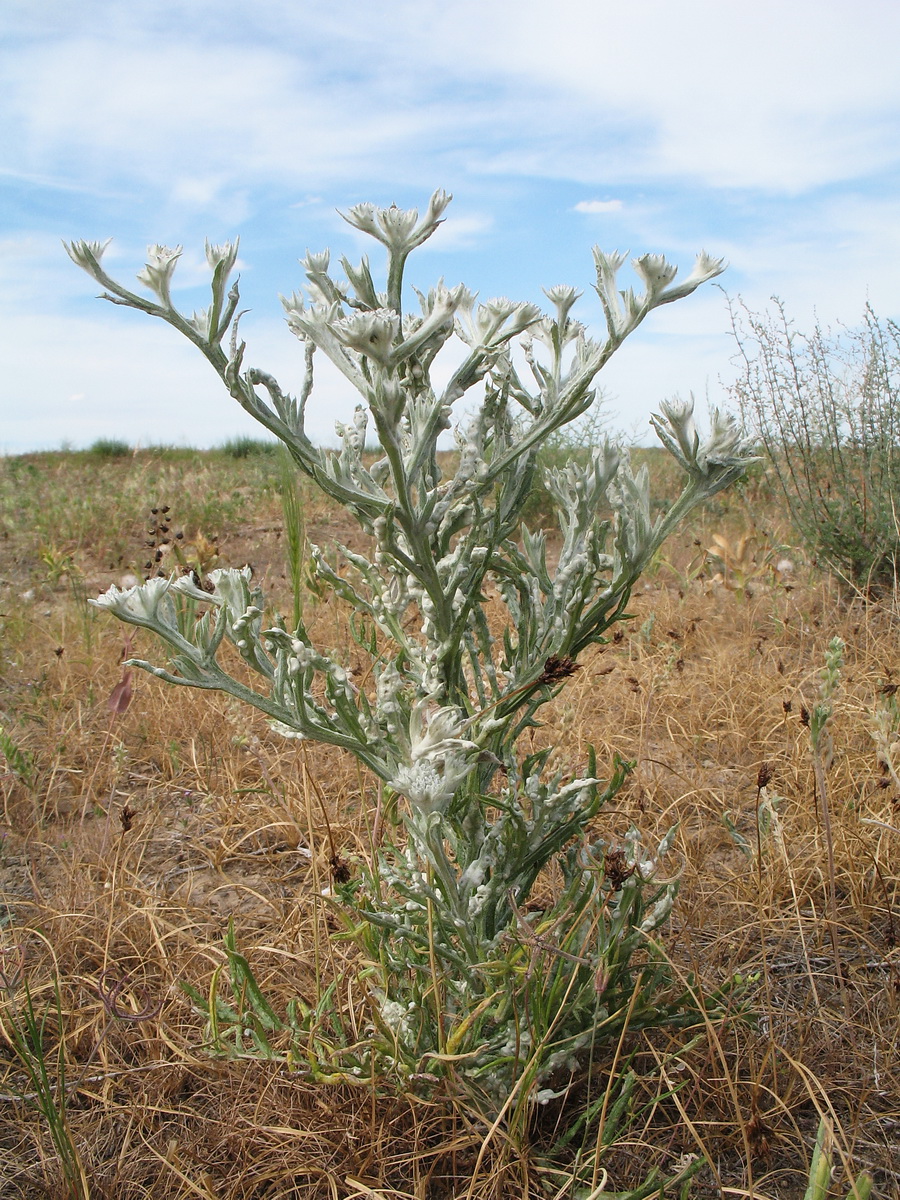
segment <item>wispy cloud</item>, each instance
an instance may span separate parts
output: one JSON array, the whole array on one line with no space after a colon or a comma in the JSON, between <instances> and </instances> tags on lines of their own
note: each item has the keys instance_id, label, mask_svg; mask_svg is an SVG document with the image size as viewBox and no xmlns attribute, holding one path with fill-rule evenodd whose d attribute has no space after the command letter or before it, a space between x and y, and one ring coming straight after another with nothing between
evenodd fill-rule
<instances>
[{"instance_id":1,"label":"wispy cloud","mask_svg":"<svg viewBox=\"0 0 900 1200\"><path fill-rule=\"evenodd\" d=\"M789 192L884 168L900 156L893 131L900 100L893 50L900 38L900 8L850 9L838 0L760 0L750 8L707 0L650 0L634 5L558 0L551 16L541 0L517 0L512 20L510 3L455 0L438 8L395 0L388 23L378 8L326 10L274 0L255 5L183 3L154 5L154 13L108 0L57 12L57 36L26 40L4 69L9 104L26 134L19 157L37 167L42 160L65 161L82 176L127 171L154 184L169 178L205 203L232 181L260 174L268 179L372 176L413 151L426 166L440 158L512 167L508 154L520 149L524 170L571 178L692 178L717 187L759 187Z\"/></svg>"},{"instance_id":2,"label":"wispy cloud","mask_svg":"<svg viewBox=\"0 0 900 1200\"><path fill-rule=\"evenodd\" d=\"M541 285L567 278L585 290L585 319L602 320L591 300L589 240L608 224L623 248L664 252L687 269L700 246L731 260L724 284L759 308L776 292L800 313L855 320L867 295L889 315L896 311L897 188L900 183L900 79L893 60L900 37L900 6L847 6L843 0L758 0L750 7L709 0L647 0L624 6L601 0L557 0L551 13L540 0L450 0L439 6L396 0L391 7L299 4L293 0L159 0L151 6L120 1L8 0L0 16L8 51L0 64L0 118L8 135L0 156L0 305L14 352L0 392L6 446L108 435L147 438L150 418L198 441L219 441L246 420L173 333L95 303L96 288L63 255L59 238L116 236L107 261L126 282L140 268L148 241L186 245L177 280L185 308L204 303L203 239L242 235L243 283L255 361L292 379L297 357L274 297L298 285L304 248L372 252L336 213L361 199L422 205L437 185L457 195L414 280L422 286L443 269L488 294L502 292L539 301ZM675 391L701 391L728 367L727 313L721 293L710 289L659 314L613 362L607 378L626 423ZM318 433L327 437L345 394L323 373Z\"/></svg>"},{"instance_id":3,"label":"wispy cloud","mask_svg":"<svg viewBox=\"0 0 900 1200\"><path fill-rule=\"evenodd\" d=\"M580 201L574 205L574 211L585 214L596 215L620 212L623 207L622 201L617 199L610 200L594 200Z\"/></svg>"},{"instance_id":4,"label":"wispy cloud","mask_svg":"<svg viewBox=\"0 0 900 1200\"><path fill-rule=\"evenodd\" d=\"M554 122L564 144L573 126L580 128L599 152L573 169L605 171L610 178L662 176L697 180L714 187L757 187L786 192L842 180L898 162L900 152L894 134L900 102L900 78L893 66L900 29L900 9L883 5L849 8L839 0L760 0L752 5L725 5L716 0L643 0L642 4L616 5L585 0L558 0L551 17L541 0L520 0L512 22L505 4L485 5L479 0L461 0L442 8L432 32L433 53L446 65L459 60L474 75L489 70L510 87L540 93L547 128ZM613 154L604 154L604 140L620 134Z\"/></svg>"},{"instance_id":5,"label":"wispy cloud","mask_svg":"<svg viewBox=\"0 0 900 1200\"><path fill-rule=\"evenodd\" d=\"M88 319L69 315L15 315L4 318L4 330L10 344L26 352L13 354L5 368L3 418L0 424L0 453L36 448L59 448L65 441L80 447L102 437L125 437L133 444L175 444L214 445L240 434L259 435L259 426L239 408L195 349L160 322L121 320L121 311ZM287 390L300 388L303 365L303 351L282 322L245 323L241 330L248 342L248 358L274 372ZM326 361L317 363L316 402L309 415L309 434L320 443L335 444L334 421L350 421L355 403ZM41 347L40 357L27 353Z\"/></svg>"}]
</instances>

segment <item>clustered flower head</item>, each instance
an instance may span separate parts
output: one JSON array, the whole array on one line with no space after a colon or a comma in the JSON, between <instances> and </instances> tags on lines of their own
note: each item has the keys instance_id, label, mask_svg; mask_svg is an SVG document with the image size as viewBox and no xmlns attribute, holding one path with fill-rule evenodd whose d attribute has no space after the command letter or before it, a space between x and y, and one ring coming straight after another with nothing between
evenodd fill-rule
<instances>
[{"instance_id":1,"label":"clustered flower head","mask_svg":"<svg viewBox=\"0 0 900 1200\"><path fill-rule=\"evenodd\" d=\"M137 584L124 589L113 585L104 593L88 602L98 608L105 609L126 622L153 629L161 622L168 624L172 623L169 611L161 612L161 606L166 603L172 582L169 578L154 577L141 584Z\"/></svg>"},{"instance_id":2,"label":"clustered flower head","mask_svg":"<svg viewBox=\"0 0 900 1200\"><path fill-rule=\"evenodd\" d=\"M754 441L746 435L735 418L716 409L712 415L712 429L702 441L694 419L694 401L671 400L660 402L661 414L652 416L651 421L661 441L689 475L707 478L714 470L733 469L740 475L753 460Z\"/></svg>"},{"instance_id":3,"label":"clustered flower head","mask_svg":"<svg viewBox=\"0 0 900 1200\"><path fill-rule=\"evenodd\" d=\"M369 202L356 205L343 215L345 220L354 227L369 234L393 251L407 254L430 237L442 222L442 216L452 198L452 194L439 190L432 195L425 217L419 222L418 209L402 210L393 205L388 208L378 208Z\"/></svg>"},{"instance_id":4,"label":"clustered flower head","mask_svg":"<svg viewBox=\"0 0 900 1200\"><path fill-rule=\"evenodd\" d=\"M444 810L474 766L471 752L479 750L476 743L461 736L463 725L457 710L450 706L436 707L426 699L415 705L410 713L407 761L399 763L390 785L404 795L415 808L426 814Z\"/></svg>"},{"instance_id":5,"label":"clustered flower head","mask_svg":"<svg viewBox=\"0 0 900 1200\"><path fill-rule=\"evenodd\" d=\"M137 277L139 282L155 293L165 306L171 306L170 287L171 279L178 261L182 254L183 247L170 248L160 245L148 246L146 265Z\"/></svg>"},{"instance_id":6,"label":"clustered flower head","mask_svg":"<svg viewBox=\"0 0 900 1200\"><path fill-rule=\"evenodd\" d=\"M724 271L725 265L723 259L716 259L703 252L698 255L692 271L681 284L674 284L677 268L660 255L645 254L632 260L632 266L644 284L645 290L641 295L630 289L618 291L617 276L628 255L617 252L605 253L595 246L594 257L597 274L596 288L605 312L610 335L619 341L632 332L653 308L688 296L701 285Z\"/></svg>"}]
</instances>

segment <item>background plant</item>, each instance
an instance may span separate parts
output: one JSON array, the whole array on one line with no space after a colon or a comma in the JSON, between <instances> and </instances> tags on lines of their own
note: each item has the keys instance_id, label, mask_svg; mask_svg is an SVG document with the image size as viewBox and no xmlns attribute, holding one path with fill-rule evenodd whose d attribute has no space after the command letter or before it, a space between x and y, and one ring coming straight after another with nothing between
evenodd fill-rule
<instances>
[{"instance_id":1,"label":"background plant","mask_svg":"<svg viewBox=\"0 0 900 1200\"><path fill-rule=\"evenodd\" d=\"M666 403L652 424L683 472L683 489L666 513L653 517L648 471L637 471L610 442L544 477L556 504L563 545L553 565L544 535L519 525L542 443L590 409L595 377L622 342L655 307L685 297L723 268L703 253L683 284L662 257L645 255L632 262L645 290L617 290L623 256L594 250L598 293L606 313L607 335L596 341L570 314L579 294L571 286L548 289L553 313L503 299L480 304L462 285L418 294L419 313L404 309L403 275L407 257L436 230L450 197L436 192L425 215L359 204L345 218L387 248L386 289L378 290L367 261L340 260L346 280L331 276L329 252L306 257L307 295L284 300L289 326L305 346L306 376L296 399L265 371L245 365L246 346L238 338L238 287L230 281L237 245L206 246L213 277L210 307L187 318L174 307L169 288L180 251L154 246L139 278L155 299L129 291L105 273L99 243L74 242L68 253L105 288L104 298L160 317L196 344L240 404L283 442L297 466L352 515L374 546L370 558L342 546L339 568L313 546L316 574L352 611L353 638L370 659L359 686L337 654L317 645L301 619L292 630L271 610L247 569L151 580L126 592L113 587L95 603L128 622L152 630L170 646L169 665L133 662L171 684L221 690L262 710L285 737L318 740L351 752L394 794L404 797L403 835L341 892L353 931L366 952L377 1030L393 1045L386 1062L404 1077L440 1074L449 1062L492 1110L503 1109L517 1088L543 1095L560 1073L570 1077L604 1031L618 1038L625 1012L640 1025L678 1023L686 1011L649 939L670 911L676 887L632 834L627 847L583 841L587 826L623 783L622 763L604 784L590 758L586 772L548 768L547 753L523 755L518 744L543 707L578 669L578 656L625 616L631 590L663 541L691 510L740 477L750 449L734 420L715 414L709 438L700 438L689 404ZM329 357L363 399L334 454L314 446L303 429L316 351ZM448 470L438 449L455 407L472 391L481 396L476 412L455 429L457 456ZM464 345L463 358L444 389L433 384L434 360L454 333ZM563 883L558 895L531 911L526 907L543 873L554 863ZM257 687L219 661L226 642L238 652ZM522 379L509 348L521 336L530 377ZM363 458L370 420L382 452L375 463ZM597 519L607 502L613 518Z\"/></svg>"},{"instance_id":2,"label":"background plant","mask_svg":"<svg viewBox=\"0 0 900 1200\"><path fill-rule=\"evenodd\" d=\"M778 301L772 314L755 314L744 308L733 308L732 316L741 374L732 391L745 421L759 436L784 495L797 535L808 552L858 588L892 586L895 580L900 542L895 498L900 490L900 329L893 320L882 320L868 306L860 328L831 335L816 326L811 334L800 333Z\"/></svg>"}]
</instances>

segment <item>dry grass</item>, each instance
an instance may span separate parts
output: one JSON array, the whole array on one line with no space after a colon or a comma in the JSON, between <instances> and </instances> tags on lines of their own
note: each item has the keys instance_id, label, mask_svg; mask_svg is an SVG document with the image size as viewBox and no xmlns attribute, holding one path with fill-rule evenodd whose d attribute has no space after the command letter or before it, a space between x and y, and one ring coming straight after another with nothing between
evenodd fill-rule
<instances>
[{"instance_id":1,"label":"dry grass","mask_svg":"<svg viewBox=\"0 0 900 1200\"><path fill-rule=\"evenodd\" d=\"M49 1002L54 976L62 988L62 1028L51 1022L50 1045L62 1040L68 1070L67 1121L94 1196L277 1200L288 1197L471 1198L574 1195L541 1155L576 1114L543 1109L523 1143L486 1130L453 1096L414 1100L366 1082L354 1088L315 1083L279 1064L204 1052L204 1023L177 986L184 980L207 992L229 920L275 1008L337 979L338 1006L349 1027L365 1023L365 1000L348 945L328 936L334 921L321 902L336 854L350 866L369 851L375 784L338 751L276 739L262 718L214 695L171 689L140 675L127 711L111 713L107 700L122 676L123 628L84 609L83 599L142 562L147 509L168 502L188 537L216 534L224 563L253 562L271 591L285 593L283 556L272 462L212 463L198 455L95 462L88 456L56 455L0 462L0 723L21 757L0 770L0 969L13 975L21 962L39 1007ZM677 971L709 990L740 971L756 1022L725 1021L675 1060L659 1035L624 1047L639 1077L635 1120L602 1158L612 1191L631 1186L651 1167L700 1151L709 1158L693 1196L801 1197L820 1113L832 1115L838 1131L834 1195L847 1195L849 1172L871 1169L879 1196L900 1196L899 911L900 795L879 768L870 731L873 714L897 675L898 610L889 601L864 605L802 569L789 590L762 571L745 596L690 576L689 563L717 532L733 539L777 523L762 491L753 497L754 529L740 504L707 512L669 553L681 573L662 563L636 596L622 638L591 653L533 736L573 765L583 765L587 742L636 760L634 772L602 828L621 837L633 820L652 837L677 820L684 882L665 944ZM47 1130L34 1105L17 1099L22 1073L0 1033L0 1194L5 1199L67 1194ZM840 963L829 935L827 855L802 709L814 701L826 645L837 634L848 642L843 684L836 701L830 789ZM318 639L354 655L340 610L323 603L310 620ZM313 540L345 536L337 519L308 504ZM772 772L763 799L779 798L769 825L757 821L761 764ZM597 1087L612 1064L598 1064Z\"/></svg>"}]
</instances>

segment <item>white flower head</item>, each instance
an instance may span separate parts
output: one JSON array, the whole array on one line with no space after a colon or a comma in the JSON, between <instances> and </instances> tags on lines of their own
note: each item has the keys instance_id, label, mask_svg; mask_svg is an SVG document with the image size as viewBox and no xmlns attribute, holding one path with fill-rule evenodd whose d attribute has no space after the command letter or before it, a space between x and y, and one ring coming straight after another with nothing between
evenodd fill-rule
<instances>
[{"instance_id":1,"label":"white flower head","mask_svg":"<svg viewBox=\"0 0 900 1200\"><path fill-rule=\"evenodd\" d=\"M460 737L462 723L457 709L451 706L436 708L430 707L427 700L416 705L410 715L410 758L413 763L421 759L433 760L449 751L477 749L476 743Z\"/></svg>"},{"instance_id":2,"label":"white flower head","mask_svg":"<svg viewBox=\"0 0 900 1200\"><path fill-rule=\"evenodd\" d=\"M71 259L94 278L100 281L104 273L100 264L102 257L112 240L111 238L103 242L84 240L79 240L69 243L63 242L63 246Z\"/></svg>"},{"instance_id":3,"label":"white flower head","mask_svg":"<svg viewBox=\"0 0 900 1200\"><path fill-rule=\"evenodd\" d=\"M617 251L606 253L596 246L592 249L597 275L596 289L604 309L609 327L617 331L624 329L627 323L622 308L620 294L617 288L617 274L628 255Z\"/></svg>"},{"instance_id":4,"label":"white flower head","mask_svg":"<svg viewBox=\"0 0 900 1200\"><path fill-rule=\"evenodd\" d=\"M661 439L679 463L688 471L696 467L700 441L699 435L694 418L694 403L693 398L687 401L676 398L660 402L661 416L650 418Z\"/></svg>"},{"instance_id":5,"label":"white flower head","mask_svg":"<svg viewBox=\"0 0 900 1200\"><path fill-rule=\"evenodd\" d=\"M107 609L121 619L129 623L150 628L156 627L161 624L174 625L172 606L168 594L172 586L172 580L168 578L154 577L143 583L123 590L113 584L103 595L88 601L95 607Z\"/></svg>"},{"instance_id":6,"label":"white flower head","mask_svg":"<svg viewBox=\"0 0 900 1200\"><path fill-rule=\"evenodd\" d=\"M232 242L227 241L220 245L211 243L208 239L205 243L205 252L207 261L211 269L215 271L221 267L225 276L234 268L237 257L239 246L239 238Z\"/></svg>"},{"instance_id":7,"label":"white flower head","mask_svg":"<svg viewBox=\"0 0 900 1200\"><path fill-rule=\"evenodd\" d=\"M677 272L677 267L667 261L663 255L644 254L638 258L632 260L632 266L644 283L648 299L653 300L661 294L674 278Z\"/></svg>"},{"instance_id":8,"label":"white flower head","mask_svg":"<svg viewBox=\"0 0 900 1200\"><path fill-rule=\"evenodd\" d=\"M473 297L465 285L459 284L449 289L442 279L425 294L417 291L424 318L429 319L445 320L451 317L462 303L470 303Z\"/></svg>"},{"instance_id":9,"label":"white flower head","mask_svg":"<svg viewBox=\"0 0 900 1200\"><path fill-rule=\"evenodd\" d=\"M725 468L741 469L756 459L752 456L753 442L745 434L735 418L715 410L712 416L712 428L706 439L702 441L694 420L694 402L675 399L660 403L660 414L651 417L651 421L660 439L679 464L692 475L706 477Z\"/></svg>"},{"instance_id":10,"label":"white flower head","mask_svg":"<svg viewBox=\"0 0 900 1200\"><path fill-rule=\"evenodd\" d=\"M457 786L465 777L467 770L459 773L447 769L449 764L444 760L443 770L439 770L431 761L423 760L413 764L400 764L389 784L396 791L405 796L412 806L423 813L443 812L454 794Z\"/></svg>"},{"instance_id":11,"label":"white flower head","mask_svg":"<svg viewBox=\"0 0 900 1200\"><path fill-rule=\"evenodd\" d=\"M398 766L390 785L406 797L418 809L426 813L443 811L473 767L470 752L478 749L476 743L461 737L462 723L458 712L454 707L430 708L426 699L416 705L411 712L409 726L409 761Z\"/></svg>"},{"instance_id":12,"label":"white flower head","mask_svg":"<svg viewBox=\"0 0 900 1200\"><path fill-rule=\"evenodd\" d=\"M536 305L525 303L515 303L506 298L494 298L474 308L473 297L469 295L462 298L459 304L456 331L461 340L474 349L488 350L497 348L541 319L540 309Z\"/></svg>"},{"instance_id":13,"label":"white flower head","mask_svg":"<svg viewBox=\"0 0 900 1200\"><path fill-rule=\"evenodd\" d=\"M210 308L204 308L199 310L195 310L188 322L203 338L208 338L213 331L210 324Z\"/></svg>"},{"instance_id":14,"label":"white flower head","mask_svg":"<svg viewBox=\"0 0 900 1200\"><path fill-rule=\"evenodd\" d=\"M393 344L399 330L399 317L392 309L378 309L371 312L360 312L334 321L332 328L333 333L342 344L385 365L389 364Z\"/></svg>"},{"instance_id":15,"label":"white flower head","mask_svg":"<svg viewBox=\"0 0 900 1200\"><path fill-rule=\"evenodd\" d=\"M323 275L327 273L330 262L330 250L326 249L322 252L312 252L308 251L305 257L301 260L301 264L309 275Z\"/></svg>"},{"instance_id":16,"label":"white flower head","mask_svg":"<svg viewBox=\"0 0 900 1200\"><path fill-rule=\"evenodd\" d=\"M301 293L294 291L290 296L280 295L279 299L285 311L289 327L293 330L294 326L291 320L304 319L309 315L306 309L304 298Z\"/></svg>"},{"instance_id":17,"label":"white flower head","mask_svg":"<svg viewBox=\"0 0 900 1200\"><path fill-rule=\"evenodd\" d=\"M418 209L403 210L394 205L387 208L378 208L370 203L356 205L342 215L347 222L356 228L371 235L395 252L405 254L424 242L437 228L442 220L442 215L453 196L439 189L432 195L428 209L420 223Z\"/></svg>"},{"instance_id":18,"label":"white flower head","mask_svg":"<svg viewBox=\"0 0 900 1200\"><path fill-rule=\"evenodd\" d=\"M137 280L154 292L164 305L170 306L170 282L178 259L182 253L182 246L171 248L157 244L148 247L146 265L137 275Z\"/></svg>"},{"instance_id":19,"label":"white flower head","mask_svg":"<svg viewBox=\"0 0 900 1200\"><path fill-rule=\"evenodd\" d=\"M723 467L741 462L748 463L755 460L752 456L752 452L755 447L753 440L747 437L735 417L715 409L712 414L710 433L698 451L697 460L702 469L707 470L711 467Z\"/></svg>"},{"instance_id":20,"label":"white flower head","mask_svg":"<svg viewBox=\"0 0 900 1200\"><path fill-rule=\"evenodd\" d=\"M697 289L701 284L717 276L725 271L727 265L724 259L720 258L716 259L702 250L698 255L691 273L679 284L667 288L660 298L658 302L663 303L668 303L687 296Z\"/></svg>"},{"instance_id":21,"label":"white flower head","mask_svg":"<svg viewBox=\"0 0 900 1200\"><path fill-rule=\"evenodd\" d=\"M220 598L207 591L195 581L194 573L188 573L172 581L169 590L189 597L195 600L217 604L221 603Z\"/></svg>"},{"instance_id":22,"label":"white flower head","mask_svg":"<svg viewBox=\"0 0 900 1200\"><path fill-rule=\"evenodd\" d=\"M544 289L544 293L557 310L557 320L559 325L565 327L570 310L580 297L583 294L570 285L558 285L553 287Z\"/></svg>"}]
</instances>

